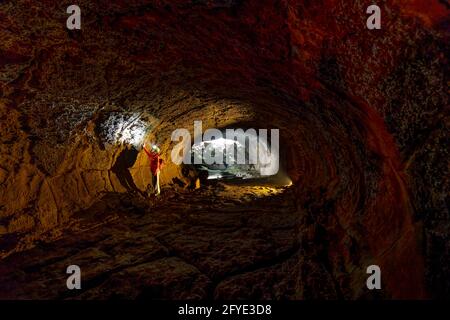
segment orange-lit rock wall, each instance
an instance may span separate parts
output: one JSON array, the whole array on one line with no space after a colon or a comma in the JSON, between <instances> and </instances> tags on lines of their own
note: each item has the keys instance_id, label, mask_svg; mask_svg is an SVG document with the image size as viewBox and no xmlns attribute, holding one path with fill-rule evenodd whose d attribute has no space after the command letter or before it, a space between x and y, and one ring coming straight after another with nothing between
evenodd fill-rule
<instances>
[{"instance_id":1,"label":"orange-lit rock wall","mask_svg":"<svg viewBox=\"0 0 450 320\"><path fill-rule=\"evenodd\" d=\"M75 213L87 207L106 192L145 191L150 179L145 155L106 137L117 129L106 122L114 114L136 115L149 125L148 139L161 145L168 169L161 176L165 187L181 174L179 168L170 163L171 133L176 128L193 129L193 120L203 120L204 129L242 123L251 123L263 128L279 128L287 154L287 170L297 189L299 210L304 210L301 232L305 255L324 261L336 287L343 288L335 297L362 298L361 285L366 274L361 265L375 263L382 267L389 298L419 298L448 295L450 284L448 261L450 253L448 198L448 4L444 1L377 1L382 10L382 30L370 31L365 28L367 1L324 0L320 1L273 0L263 1L77 1L83 12L82 31L68 31L65 27L65 5L59 1L20 1L0 3L0 81L2 96L0 102L0 231L2 256L30 247L37 238L57 236Z\"/></svg>"}]
</instances>

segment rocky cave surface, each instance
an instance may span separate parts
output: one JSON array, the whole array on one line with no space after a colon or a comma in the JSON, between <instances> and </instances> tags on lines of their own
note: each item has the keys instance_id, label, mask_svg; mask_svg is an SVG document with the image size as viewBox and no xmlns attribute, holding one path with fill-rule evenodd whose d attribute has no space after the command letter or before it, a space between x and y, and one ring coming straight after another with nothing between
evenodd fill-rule
<instances>
[{"instance_id":1,"label":"rocky cave surface","mask_svg":"<svg viewBox=\"0 0 450 320\"><path fill-rule=\"evenodd\" d=\"M339 299L444 298L450 297L450 265L448 64L449 8L448 1L377 1L382 10L383 28L375 31L365 29L367 1L324 0L320 1L270 0L77 1L82 10L82 30L66 30L66 3L52 0L33 1L19 0L0 2L0 149L0 299L105 299L109 298L196 299L305 299L316 298ZM246 125L258 128L279 128L285 175L292 181L291 185L214 183L193 187L191 178L170 161L172 131L178 128L193 130L194 120L202 120L204 129ZM145 139L159 144L167 164L161 174L162 196L156 199L145 194L151 179L146 155L133 145L134 134L141 135L145 126ZM366 267L372 264L381 266L383 291L366 290ZM79 264L83 275L82 290L69 291L66 287L66 266Z\"/></svg>"}]
</instances>

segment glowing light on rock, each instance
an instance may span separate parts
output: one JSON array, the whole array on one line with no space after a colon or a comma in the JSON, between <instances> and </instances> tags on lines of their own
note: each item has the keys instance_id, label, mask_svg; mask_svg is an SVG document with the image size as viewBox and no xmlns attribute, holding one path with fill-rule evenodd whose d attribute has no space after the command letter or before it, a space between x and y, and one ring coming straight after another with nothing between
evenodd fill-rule
<instances>
[{"instance_id":1,"label":"glowing light on rock","mask_svg":"<svg viewBox=\"0 0 450 320\"><path fill-rule=\"evenodd\" d=\"M118 142L132 145L137 148L143 144L144 140L147 130L146 124L141 120L137 118L131 125L128 123L124 123L121 127L116 133L117 140Z\"/></svg>"},{"instance_id":2,"label":"glowing light on rock","mask_svg":"<svg viewBox=\"0 0 450 320\"><path fill-rule=\"evenodd\" d=\"M148 122L141 119L141 113L114 113L107 114L105 118L99 124L100 131L99 135L103 142L110 145L123 144L134 146L135 148L139 148L143 143L149 128Z\"/></svg>"}]
</instances>

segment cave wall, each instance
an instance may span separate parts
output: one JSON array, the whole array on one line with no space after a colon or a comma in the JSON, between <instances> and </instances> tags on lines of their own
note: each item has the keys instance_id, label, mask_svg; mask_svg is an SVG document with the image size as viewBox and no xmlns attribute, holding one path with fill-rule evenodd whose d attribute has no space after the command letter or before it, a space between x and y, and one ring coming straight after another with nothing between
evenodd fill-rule
<instances>
[{"instance_id":1,"label":"cave wall","mask_svg":"<svg viewBox=\"0 0 450 320\"><path fill-rule=\"evenodd\" d=\"M168 168L162 175L162 186L168 186L181 171L169 161L171 148L170 133L176 128L192 128L194 120L203 119L204 129L250 121L263 127L279 127L284 141L289 141L289 173L297 188L299 208L305 211L301 233L306 255L325 262L333 280L346 288L351 272L366 276L360 265L378 263L386 272L386 283L392 297L446 296L450 287L448 261L450 257L448 198L448 56L448 6L439 1L378 1L383 13L383 29L369 32L365 27L367 1L304 1L282 0L254 1L79 1L83 16L82 31L68 31L65 27L65 4L51 0L36 2L21 0L0 3L0 61L2 96L0 102L1 134L0 195L0 235L3 243L1 257L30 247L37 238L58 236L76 212L87 207L106 192L144 191L149 182L145 153L135 151L128 145L108 141L108 118L116 114L140 115L151 127L148 138L160 144ZM335 293L345 297L360 297L361 291Z\"/></svg>"}]
</instances>

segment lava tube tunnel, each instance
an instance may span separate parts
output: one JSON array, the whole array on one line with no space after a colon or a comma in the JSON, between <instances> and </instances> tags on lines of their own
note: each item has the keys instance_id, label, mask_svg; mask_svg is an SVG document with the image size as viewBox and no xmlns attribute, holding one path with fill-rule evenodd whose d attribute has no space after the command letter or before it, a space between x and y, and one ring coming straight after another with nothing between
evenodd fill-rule
<instances>
[{"instance_id":1,"label":"lava tube tunnel","mask_svg":"<svg viewBox=\"0 0 450 320\"><path fill-rule=\"evenodd\" d=\"M378 1L382 12L381 29L371 30L366 26L368 1L229 0L169 1L80 1L81 29L68 30L66 5L59 1L1 1L0 6L0 295L0 299L145 299L292 300L325 299L369 300L450 298L449 138L448 73L449 4L445 1ZM81 289L68 290L66 268L76 265L81 271ZM368 288L369 267L376 266L381 273L381 289Z\"/></svg>"}]
</instances>

